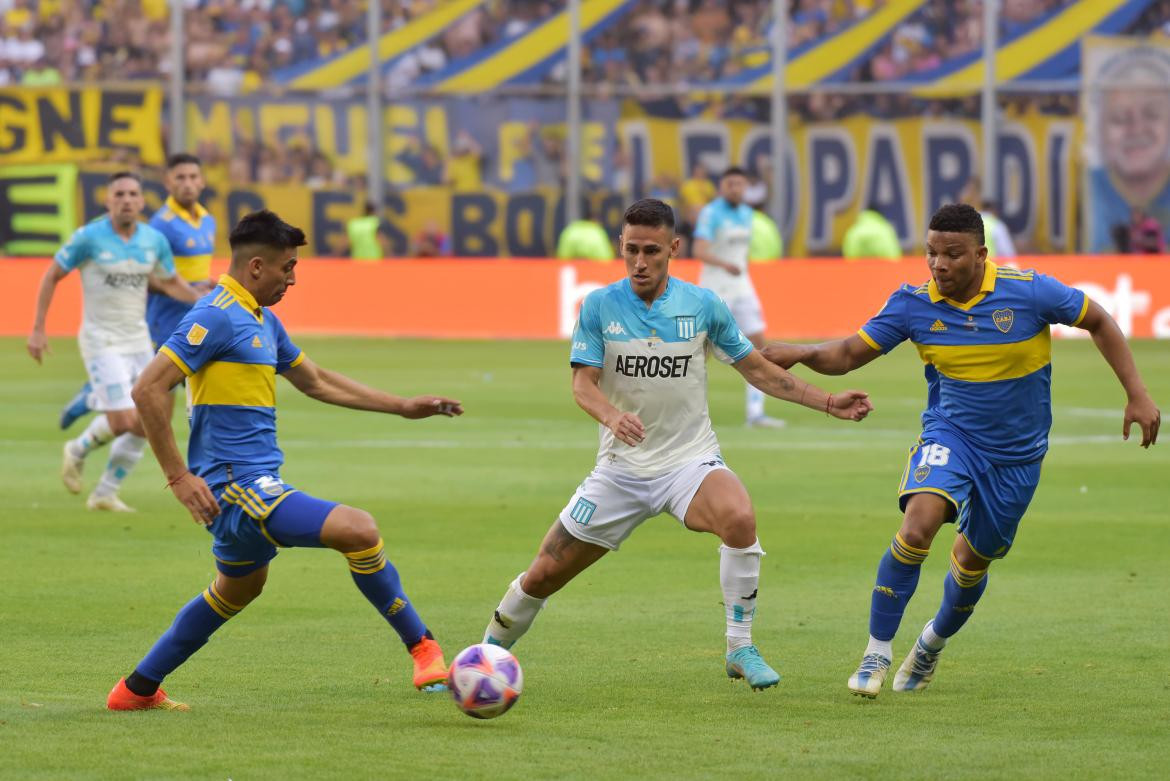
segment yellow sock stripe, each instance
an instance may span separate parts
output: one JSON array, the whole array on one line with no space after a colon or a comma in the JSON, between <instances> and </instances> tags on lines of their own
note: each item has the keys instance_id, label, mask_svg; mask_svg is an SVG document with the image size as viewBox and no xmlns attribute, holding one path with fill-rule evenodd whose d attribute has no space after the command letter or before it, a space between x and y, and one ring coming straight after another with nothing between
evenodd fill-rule
<instances>
[{"instance_id":1,"label":"yellow sock stripe","mask_svg":"<svg viewBox=\"0 0 1170 781\"><path fill-rule=\"evenodd\" d=\"M236 605L226 600L218 590L213 582L208 589L215 599L234 613L237 613L245 607L241 605Z\"/></svg>"},{"instance_id":2,"label":"yellow sock stripe","mask_svg":"<svg viewBox=\"0 0 1170 781\"><path fill-rule=\"evenodd\" d=\"M898 532L891 544L890 548L891 552L897 560L903 563L911 565L920 564L926 560L930 549L923 549L908 545Z\"/></svg>"},{"instance_id":3,"label":"yellow sock stripe","mask_svg":"<svg viewBox=\"0 0 1170 781\"><path fill-rule=\"evenodd\" d=\"M386 563L384 551L384 542L380 539L377 545L369 549L344 554L347 559L351 571L361 574L372 574L384 568Z\"/></svg>"},{"instance_id":4,"label":"yellow sock stripe","mask_svg":"<svg viewBox=\"0 0 1170 781\"><path fill-rule=\"evenodd\" d=\"M218 599L216 595L212 593L211 588L207 588L202 594L203 598L214 611L224 619L230 619L240 611L238 609L234 610Z\"/></svg>"},{"instance_id":5,"label":"yellow sock stripe","mask_svg":"<svg viewBox=\"0 0 1170 781\"><path fill-rule=\"evenodd\" d=\"M987 568L980 570L970 570L963 567L952 552L950 564L950 573L952 577L961 588L970 588L976 585L983 579L987 572Z\"/></svg>"}]
</instances>

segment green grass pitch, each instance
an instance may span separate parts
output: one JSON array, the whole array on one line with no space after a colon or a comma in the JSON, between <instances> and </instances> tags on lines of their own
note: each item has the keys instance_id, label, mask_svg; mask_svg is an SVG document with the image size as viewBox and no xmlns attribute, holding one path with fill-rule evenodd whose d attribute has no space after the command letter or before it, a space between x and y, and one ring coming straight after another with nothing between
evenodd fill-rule
<instances>
[{"instance_id":1,"label":"green grass pitch","mask_svg":"<svg viewBox=\"0 0 1170 781\"><path fill-rule=\"evenodd\" d=\"M192 712L111 714L103 710L105 694L212 576L209 538L170 496L150 455L128 481L123 497L140 511L131 517L89 513L59 485L58 409L83 376L72 340L57 339L47 365L36 368L17 339L0 340L0 507L0 778L899 778L1163 778L1170 744L1170 546L1170 440L1147 452L1119 438L1123 393L1089 342L1055 345L1055 426L1044 478L1010 557L993 567L989 589L973 619L947 650L930 691L861 702L844 688L865 644L868 603L876 563L899 523L894 494L925 394L918 357L907 346L848 378L818 378L828 388L861 387L871 392L878 410L860 426L769 402L791 425L780 433L742 428L742 383L733 369L712 365L710 403L725 457L750 489L765 549L755 641L784 677L779 687L759 694L725 678L716 538L683 531L667 516L647 522L625 545L557 595L516 649L527 685L518 707L497 721L477 722L458 713L446 695L417 694L409 685L409 658L352 584L341 556L324 550L285 550L274 563L266 592L165 684ZM280 384L280 429L289 483L372 511L410 594L450 655L477 640L507 583L527 564L547 527L593 463L597 428L571 401L565 344L303 339L300 344L319 362L398 393L444 392L464 400L466 417L415 422L325 407ZM895 645L896 665L938 602L952 531L942 531ZM1170 350L1165 343L1138 343L1134 350L1155 398L1170 408ZM91 486L102 463L94 459L86 476Z\"/></svg>"}]
</instances>

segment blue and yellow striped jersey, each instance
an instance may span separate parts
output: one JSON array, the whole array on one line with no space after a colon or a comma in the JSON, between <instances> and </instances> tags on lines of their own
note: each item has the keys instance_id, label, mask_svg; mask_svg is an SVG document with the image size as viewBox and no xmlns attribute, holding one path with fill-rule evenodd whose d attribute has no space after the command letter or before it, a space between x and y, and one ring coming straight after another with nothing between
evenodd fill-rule
<instances>
[{"instance_id":1,"label":"blue and yellow striped jersey","mask_svg":"<svg viewBox=\"0 0 1170 781\"><path fill-rule=\"evenodd\" d=\"M1089 298L1082 292L1041 273L998 267L988 260L980 292L966 304L943 297L933 281L915 288L906 284L894 293L881 311L861 328L859 334L870 346L885 353L907 339L916 346L925 365L929 401L922 417L924 429L939 428L954 431L996 463L1024 463L1041 459L1047 450L1047 437L1051 424L1051 323L1078 325L1087 313Z\"/></svg>"},{"instance_id":2,"label":"blue and yellow striped jersey","mask_svg":"<svg viewBox=\"0 0 1170 781\"><path fill-rule=\"evenodd\" d=\"M190 469L214 487L259 471L278 471L284 459L276 441L275 376L301 363L304 355L290 340L282 324L272 312L258 305L253 296L230 275L221 275L218 286L194 306L160 350L188 376L191 411L188 462Z\"/></svg>"},{"instance_id":3,"label":"blue and yellow striped jersey","mask_svg":"<svg viewBox=\"0 0 1170 781\"><path fill-rule=\"evenodd\" d=\"M188 282L196 282L211 279L211 263L215 243L216 219L201 205L196 202L193 213L185 211L172 197L168 197L164 204L153 216L149 222L150 226L163 233L171 247L175 260L176 271Z\"/></svg>"}]
</instances>

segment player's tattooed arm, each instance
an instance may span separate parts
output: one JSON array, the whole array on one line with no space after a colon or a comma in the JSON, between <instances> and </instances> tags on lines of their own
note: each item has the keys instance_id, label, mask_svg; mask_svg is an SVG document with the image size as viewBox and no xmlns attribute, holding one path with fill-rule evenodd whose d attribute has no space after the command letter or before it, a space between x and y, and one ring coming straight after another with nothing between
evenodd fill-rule
<instances>
[{"instance_id":1,"label":"player's tattooed arm","mask_svg":"<svg viewBox=\"0 0 1170 781\"><path fill-rule=\"evenodd\" d=\"M786 370L765 359L759 351L754 350L733 365L751 385L771 396L824 412L833 417L857 421L863 420L874 407L865 392L849 390L836 393L830 393L791 374Z\"/></svg>"}]
</instances>

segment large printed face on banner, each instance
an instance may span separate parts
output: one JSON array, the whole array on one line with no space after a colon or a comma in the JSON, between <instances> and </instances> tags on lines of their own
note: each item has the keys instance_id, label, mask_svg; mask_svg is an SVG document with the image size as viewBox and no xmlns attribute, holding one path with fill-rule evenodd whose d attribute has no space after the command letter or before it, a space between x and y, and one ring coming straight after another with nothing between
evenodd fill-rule
<instances>
[{"instance_id":1,"label":"large printed face on banner","mask_svg":"<svg viewBox=\"0 0 1170 781\"><path fill-rule=\"evenodd\" d=\"M1164 177L1170 163L1170 80L1160 85L1148 84L1105 89L1102 95L1102 132L1103 155L1111 172L1123 182L1141 183L1151 178Z\"/></svg>"},{"instance_id":2,"label":"large printed face on banner","mask_svg":"<svg viewBox=\"0 0 1170 781\"><path fill-rule=\"evenodd\" d=\"M1087 220L1089 250L1094 252L1133 251L1130 235L1134 217L1139 211L1155 220L1166 233L1170 233L1170 45L1100 37L1087 42L1082 76L1089 99L1085 101L1089 176Z\"/></svg>"}]
</instances>

